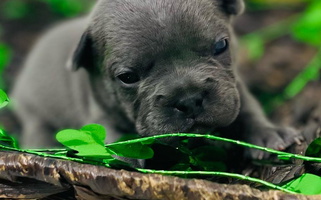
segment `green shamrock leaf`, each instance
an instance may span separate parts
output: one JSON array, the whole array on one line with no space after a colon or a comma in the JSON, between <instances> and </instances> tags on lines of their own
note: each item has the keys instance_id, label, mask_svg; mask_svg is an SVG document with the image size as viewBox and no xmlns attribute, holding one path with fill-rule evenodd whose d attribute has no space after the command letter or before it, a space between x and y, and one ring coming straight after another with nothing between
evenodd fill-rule
<instances>
[{"instance_id":1,"label":"green shamrock leaf","mask_svg":"<svg viewBox=\"0 0 321 200\"><path fill-rule=\"evenodd\" d=\"M100 125L94 124L91 124L83 126L80 130L82 131L91 133L91 134L97 141L98 142L102 142L100 143L104 144L104 141L106 137L106 131L104 127Z\"/></svg>"},{"instance_id":2,"label":"green shamrock leaf","mask_svg":"<svg viewBox=\"0 0 321 200\"><path fill-rule=\"evenodd\" d=\"M57 133L56 138L60 143L69 148L78 152L75 155L82 157L108 158L115 153L110 150L104 146L104 141L106 133L105 129L103 126L96 124L91 124L83 127L79 130L69 129L63 130Z\"/></svg>"},{"instance_id":3,"label":"green shamrock leaf","mask_svg":"<svg viewBox=\"0 0 321 200\"><path fill-rule=\"evenodd\" d=\"M144 144L140 143L134 143L132 144L126 144L112 145L107 147L117 154L115 154L115 155L123 157L133 158L140 159L149 159L153 157L154 155L154 151L148 146Z\"/></svg>"},{"instance_id":4,"label":"green shamrock leaf","mask_svg":"<svg viewBox=\"0 0 321 200\"><path fill-rule=\"evenodd\" d=\"M321 185L321 177L318 176L313 174L306 173L295 179L287 183L282 186L284 188L301 194L310 195L314 195L321 194L321 187L317 187Z\"/></svg>"},{"instance_id":5,"label":"green shamrock leaf","mask_svg":"<svg viewBox=\"0 0 321 200\"><path fill-rule=\"evenodd\" d=\"M0 108L2 108L6 106L9 102L9 99L7 95L4 91L0 89Z\"/></svg>"},{"instance_id":6,"label":"green shamrock leaf","mask_svg":"<svg viewBox=\"0 0 321 200\"><path fill-rule=\"evenodd\" d=\"M0 128L0 144L2 144L2 145L18 149L19 147L18 143L16 139L8 135L4 130Z\"/></svg>"},{"instance_id":7,"label":"green shamrock leaf","mask_svg":"<svg viewBox=\"0 0 321 200\"><path fill-rule=\"evenodd\" d=\"M110 144L106 147L110 149L117 154L114 154L118 156L125 157L139 159L148 159L153 157L154 155L154 151L148 146L155 142L155 139L144 140L144 141L133 143L130 142L128 143L125 142L128 141L141 138L140 137L140 136L136 134L126 134L120 138L115 144ZM116 144L119 142L124 142L126 143Z\"/></svg>"},{"instance_id":8,"label":"green shamrock leaf","mask_svg":"<svg viewBox=\"0 0 321 200\"><path fill-rule=\"evenodd\" d=\"M311 142L306 151L305 155L308 156L315 157L319 157L320 159L321 155L321 137L316 139L312 142Z\"/></svg>"}]
</instances>

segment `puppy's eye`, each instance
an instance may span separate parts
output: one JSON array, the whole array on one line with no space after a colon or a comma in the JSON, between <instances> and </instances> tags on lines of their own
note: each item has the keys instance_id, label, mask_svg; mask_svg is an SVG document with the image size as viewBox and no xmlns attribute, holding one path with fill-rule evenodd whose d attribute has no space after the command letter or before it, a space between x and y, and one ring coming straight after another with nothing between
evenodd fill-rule
<instances>
[{"instance_id":1,"label":"puppy's eye","mask_svg":"<svg viewBox=\"0 0 321 200\"><path fill-rule=\"evenodd\" d=\"M136 73L132 72L125 72L127 73L123 73L117 76L118 79L125 84L133 84L139 81L140 79L138 75Z\"/></svg>"},{"instance_id":2,"label":"puppy's eye","mask_svg":"<svg viewBox=\"0 0 321 200\"><path fill-rule=\"evenodd\" d=\"M215 56L220 54L224 52L225 52L228 47L228 40L226 39L222 39L220 40L214 44L213 49L213 55Z\"/></svg>"}]
</instances>

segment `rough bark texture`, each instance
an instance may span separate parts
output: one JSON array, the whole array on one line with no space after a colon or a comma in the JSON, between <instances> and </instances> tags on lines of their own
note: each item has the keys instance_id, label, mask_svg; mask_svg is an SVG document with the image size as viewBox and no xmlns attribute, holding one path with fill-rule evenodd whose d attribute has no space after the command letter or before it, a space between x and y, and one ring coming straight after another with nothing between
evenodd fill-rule
<instances>
[{"instance_id":1,"label":"rough bark texture","mask_svg":"<svg viewBox=\"0 0 321 200\"><path fill-rule=\"evenodd\" d=\"M122 170L116 170L110 169L100 166L96 166L68 161L12 152L3 152L0 152L0 198L21 199L31 198L36 199L44 198L50 196L50 199L58 199L52 194L58 194L63 192L70 191L69 196L64 196L64 199L72 199L74 190L74 197L78 199L140 199L181 200L224 199L236 200L247 199L259 199L270 200L281 199L306 200L321 199L321 196L307 196L287 194L282 192L273 190L265 191L254 189L246 185L231 185L219 184L203 180L193 179L184 179L175 177L152 174L144 174Z\"/></svg>"}]
</instances>

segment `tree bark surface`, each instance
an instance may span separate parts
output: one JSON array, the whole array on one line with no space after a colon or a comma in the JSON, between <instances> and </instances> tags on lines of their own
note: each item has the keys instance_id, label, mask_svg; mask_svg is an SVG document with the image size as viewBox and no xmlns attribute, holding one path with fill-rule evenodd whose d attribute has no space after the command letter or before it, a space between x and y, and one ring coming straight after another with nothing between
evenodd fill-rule
<instances>
[{"instance_id":1,"label":"tree bark surface","mask_svg":"<svg viewBox=\"0 0 321 200\"><path fill-rule=\"evenodd\" d=\"M289 194L274 190L262 191L250 187L246 185L232 185L220 184L204 180L196 179L185 179L176 177L153 174L143 174L141 173L110 169L105 167L79 163L65 160L55 159L33 155L14 152L2 151L0 154L0 198L21 199L55 199L55 195L70 191L71 196L63 198L66 199L84 199L88 200L93 199L123 199L178 200L203 200L227 199L232 200L255 199L274 200L278 199L305 200L320 200L321 196L306 196Z\"/></svg>"}]
</instances>

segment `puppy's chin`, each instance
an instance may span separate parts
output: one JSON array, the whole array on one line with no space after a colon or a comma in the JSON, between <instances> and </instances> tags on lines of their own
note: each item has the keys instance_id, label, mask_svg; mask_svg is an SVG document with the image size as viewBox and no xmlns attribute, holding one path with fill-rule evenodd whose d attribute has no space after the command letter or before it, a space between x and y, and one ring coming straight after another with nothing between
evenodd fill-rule
<instances>
[{"instance_id":1,"label":"puppy's chin","mask_svg":"<svg viewBox=\"0 0 321 200\"><path fill-rule=\"evenodd\" d=\"M209 134L215 131L216 127L205 126L203 125L198 124L194 124L188 132L189 133L204 134Z\"/></svg>"},{"instance_id":2,"label":"puppy's chin","mask_svg":"<svg viewBox=\"0 0 321 200\"><path fill-rule=\"evenodd\" d=\"M157 120L153 121L154 123L147 124L141 125L141 122L137 127L138 132L142 136L148 136L165 134L174 133L186 133L205 134L209 134L213 132L218 127L215 123L206 124L210 122L207 121L206 123L198 122L194 119L183 119L171 118L167 118L166 122L162 123L157 123ZM168 138L169 139L164 139L164 141L174 141L174 139ZM150 126L153 125L155 126Z\"/></svg>"},{"instance_id":3,"label":"puppy's chin","mask_svg":"<svg viewBox=\"0 0 321 200\"><path fill-rule=\"evenodd\" d=\"M177 127L171 127L174 129L170 130L157 130L159 131L154 130L153 132L141 132L140 135L145 136L158 135L170 133L185 133L204 134L210 134L214 132L215 128L215 127L204 126L204 125L192 123L186 123L187 126L186 126L182 128L181 126L180 131L176 131L180 128ZM158 139L158 141L164 144L169 145L175 147L179 146L182 140L186 139L186 137L168 137L164 138ZM145 129L146 130L153 130L153 127Z\"/></svg>"}]
</instances>

